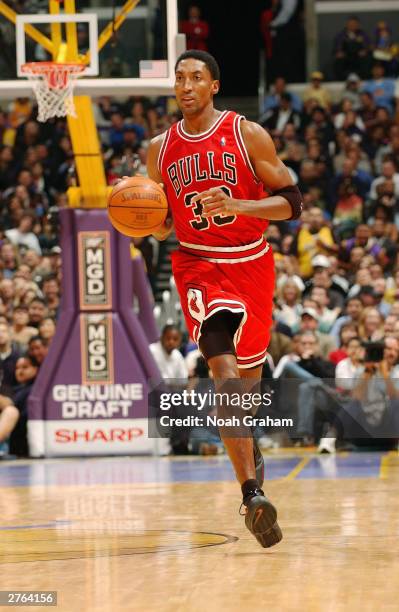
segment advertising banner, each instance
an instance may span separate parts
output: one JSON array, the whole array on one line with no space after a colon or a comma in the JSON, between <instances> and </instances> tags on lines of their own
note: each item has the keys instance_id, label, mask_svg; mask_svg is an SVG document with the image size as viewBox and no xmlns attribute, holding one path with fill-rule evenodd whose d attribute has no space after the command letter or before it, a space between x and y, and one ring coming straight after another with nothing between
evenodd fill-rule
<instances>
[{"instance_id":1,"label":"advertising banner","mask_svg":"<svg viewBox=\"0 0 399 612\"><path fill-rule=\"evenodd\" d=\"M160 376L148 346L158 335L153 315L152 295L141 259L131 260L129 239L116 232L110 224L105 210L67 210L61 211L63 281L61 310L56 333L29 398L29 412L28 433L31 456L97 455L153 452L154 441L148 438L148 380L157 380ZM140 321L133 311L134 295L140 306Z\"/></svg>"}]
</instances>

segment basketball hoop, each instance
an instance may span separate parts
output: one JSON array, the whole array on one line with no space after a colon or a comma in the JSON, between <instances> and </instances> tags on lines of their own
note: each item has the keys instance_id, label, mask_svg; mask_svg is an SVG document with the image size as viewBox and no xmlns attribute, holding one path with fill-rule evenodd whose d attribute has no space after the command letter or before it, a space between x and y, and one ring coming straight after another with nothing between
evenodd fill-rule
<instances>
[{"instance_id":1,"label":"basketball hoop","mask_svg":"<svg viewBox=\"0 0 399 612\"><path fill-rule=\"evenodd\" d=\"M76 117L73 95L74 88L78 77L85 70L85 64L75 63L37 62L30 62L22 65L21 70L31 82L38 104L38 120L43 123L52 117L63 117L67 115Z\"/></svg>"}]
</instances>

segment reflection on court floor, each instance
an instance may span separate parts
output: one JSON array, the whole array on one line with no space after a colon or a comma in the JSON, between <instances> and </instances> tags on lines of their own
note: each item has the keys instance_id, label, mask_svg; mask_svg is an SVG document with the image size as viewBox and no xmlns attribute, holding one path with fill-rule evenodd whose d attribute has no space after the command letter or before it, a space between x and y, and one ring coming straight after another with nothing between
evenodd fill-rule
<instances>
[{"instance_id":1,"label":"reflection on court floor","mask_svg":"<svg viewBox=\"0 0 399 612\"><path fill-rule=\"evenodd\" d=\"M54 486L136 483L161 483L231 481L235 480L231 465L225 456L208 458L136 457L127 457L108 459L51 460L28 462L4 461L0 463L0 487L21 487L41 485ZM369 478L384 477L385 472L399 466L396 452L379 452L343 453L335 455L318 455L282 451L280 454L266 455L266 478L270 480L280 479Z\"/></svg>"}]
</instances>

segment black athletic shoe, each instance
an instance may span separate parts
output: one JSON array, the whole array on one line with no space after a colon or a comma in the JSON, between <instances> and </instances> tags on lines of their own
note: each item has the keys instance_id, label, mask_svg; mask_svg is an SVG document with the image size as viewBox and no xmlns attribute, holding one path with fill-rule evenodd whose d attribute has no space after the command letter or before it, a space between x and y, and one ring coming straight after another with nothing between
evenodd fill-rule
<instances>
[{"instance_id":1,"label":"black athletic shoe","mask_svg":"<svg viewBox=\"0 0 399 612\"><path fill-rule=\"evenodd\" d=\"M261 451L255 438L253 438L254 456L255 467L256 473L256 478L258 482L260 490L262 488L264 481L264 459Z\"/></svg>"},{"instance_id":2,"label":"black athletic shoe","mask_svg":"<svg viewBox=\"0 0 399 612\"><path fill-rule=\"evenodd\" d=\"M245 508L245 523L248 529L256 538L263 548L267 548L276 544L282 540L282 533L277 521L277 510L273 505L266 497L261 489L255 489L244 499L242 504Z\"/></svg>"}]
</instances>

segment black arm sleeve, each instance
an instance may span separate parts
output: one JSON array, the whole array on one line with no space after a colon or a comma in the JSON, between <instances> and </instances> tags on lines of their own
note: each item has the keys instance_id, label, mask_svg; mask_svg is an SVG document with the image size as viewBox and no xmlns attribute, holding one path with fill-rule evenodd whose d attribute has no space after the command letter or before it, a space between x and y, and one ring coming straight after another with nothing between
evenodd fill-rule
<instances>
[{"instance_id":1,"label":"black arm sleeve","mask_svg":"<svg viewBox=\"0 0 399 612\"><path fill-rule=\"evenodd\" d=\"M295 185L290 185L273 192L272 195L277 196L278 195L285 198L289 203L291 205L292 213L291 217L286 220L293 220L298 219L301 215L303 207L302 196L297 186Z\"/></svg>"}]
</instances>

